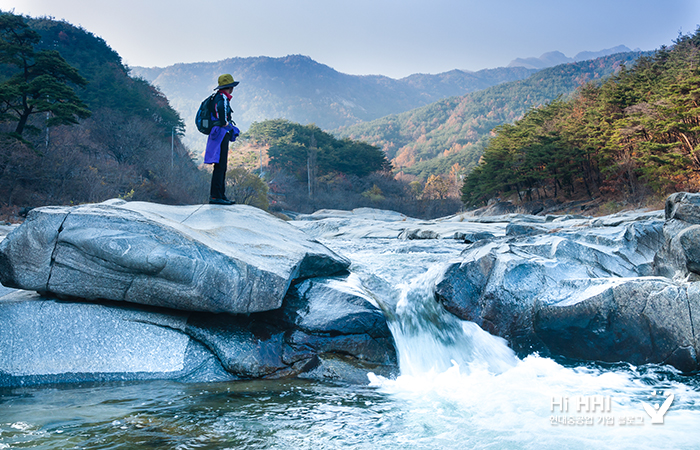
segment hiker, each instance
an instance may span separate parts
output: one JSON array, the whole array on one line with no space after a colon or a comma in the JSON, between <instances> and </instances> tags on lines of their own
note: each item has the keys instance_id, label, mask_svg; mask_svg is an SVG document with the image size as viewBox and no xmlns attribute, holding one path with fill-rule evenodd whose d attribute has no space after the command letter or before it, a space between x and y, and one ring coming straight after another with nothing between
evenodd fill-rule
<instances>
[{"instance_id":1,"label":"hiker","mask_svg":"<svg viewBox=\"0 0 700 450\"><path fill-rule=\"evenodd\" d=\"M210 204L231 205L235 203L228 199L225 194L227 163L229 143L235 141L240 132L231 118L232 111L230 105L233 88L239 84L230 74L225 74L218 77L218 84L211 114L214 125L211 129L207 142L204 160L204 164L213 164L213 169L210 192Z\"/></svg>"}]
</instances>

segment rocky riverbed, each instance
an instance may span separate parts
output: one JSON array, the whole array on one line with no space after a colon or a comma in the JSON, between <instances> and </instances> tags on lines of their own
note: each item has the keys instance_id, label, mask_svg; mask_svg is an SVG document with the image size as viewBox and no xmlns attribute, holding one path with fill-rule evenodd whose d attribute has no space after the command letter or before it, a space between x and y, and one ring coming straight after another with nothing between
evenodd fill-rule
<instances>
[{"instance_id":1,"label":"rocky riverbed","mask_svg":"<svg viewBox=\"0 0 700 450\"><path fill-rule=\"evenodd\" d=\"M388 376L397 373L397 353L390 330L393 317L392 302L384 302L371 277L359 272L334 243L353 241L353 246L379 248L382 242L400 243L404 253L434 251L437 261L446 244L452 249L440 262L433 293L436 303L459 318L474 322L490 333L504 338L519 355L533 353L590 361L670 364L683 371L699 370L700 291L695 283L700 273L700 249L696 235L700 229L700 195L680 193L668 198L665 211L629 212L604 217L508 215L486 217L463 214L427 222L396 213L363 208L352 211L321 211L285 222L253 207L201 205L175 207L115 200L93 206L36 208L21 226L0 231L11 231L0 243L0 333L0 385L155 378L197 381L295 377L365 383L367 371ZM385 254L376 264L392 265Z\"/></svg>"}]
</instances>

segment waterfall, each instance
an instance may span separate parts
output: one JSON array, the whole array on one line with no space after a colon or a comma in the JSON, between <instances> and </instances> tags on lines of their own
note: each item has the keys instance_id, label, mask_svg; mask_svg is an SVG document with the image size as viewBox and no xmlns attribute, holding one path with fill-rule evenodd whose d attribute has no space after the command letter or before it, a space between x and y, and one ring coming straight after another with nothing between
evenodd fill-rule
<instances>
[{"instance_id":1,"label":"waterfall","mask_svg":"<svg viewBox=\"0 0 700 450\"><path fill-rule=\"evenodd\" d=\"M442 271L442 265L436 265L407 283L399 285L399 297L393 318L389 323L396 344L401 374L414 376L430 372L444 372L454 366L467 371L473 367L484 367L494 373L501 373L517 364L518 359L503 339L487 333L474 323L461 320L445 310L435 299L435 284Z\"/></svg>"}]
</instances>

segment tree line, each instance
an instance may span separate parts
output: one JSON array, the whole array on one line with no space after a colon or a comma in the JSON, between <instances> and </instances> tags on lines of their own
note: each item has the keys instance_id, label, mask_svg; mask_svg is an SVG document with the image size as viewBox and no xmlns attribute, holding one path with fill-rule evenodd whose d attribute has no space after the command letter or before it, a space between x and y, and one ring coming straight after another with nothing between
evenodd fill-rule
<instances>
[{"instance_id":1,"label":"tree line","mask_svg":"<svg viewBox=\"0 0 700 450\"><path fill-rule=\"evenodd\" d=\"M390 165L384 153L377 147L364 142L348 139L338 139L313 124L303 125L283 119L276 119L253 123L244 136L246 138L261 141L269 145L268 152L271 165L285 169L301 180L309 178L310 159L314 159L312 168L320 177L333 172L359 176L365 176L373 172L390 169Z\"/></svg>"},{"instance_id":2,"label":"tree line","mask_svg":"<svg viewBox=\"0 0 700 450\"><path fill-rule=\"evenodd\" d=\"M621 66L616 74L602 82L589 82L583 85L572 98L558 98L543 106L531 109L517 122L496 127L478 164L465 179L462 189L462 200L468 206L479 206L496 197L516 196L521 201L549 198L597 197L638 200L649 195L663 196L668 193L683 190L697 191L700 187L700 73L698 65L700 50L700 28L695 34L679 36L672 47L663 47L650 55L641 56L631 67Z\"/></svg>"}]
</instances>

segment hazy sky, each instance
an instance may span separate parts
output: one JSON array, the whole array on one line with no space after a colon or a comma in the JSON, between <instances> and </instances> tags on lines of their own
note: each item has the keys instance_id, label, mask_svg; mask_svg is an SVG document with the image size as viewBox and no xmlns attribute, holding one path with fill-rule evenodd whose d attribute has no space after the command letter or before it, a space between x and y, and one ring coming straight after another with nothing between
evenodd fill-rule
<instances>
[{"instance_id":1,"label":"hazy sky","mask_svg":"<svg viewBox=\"0 0 700 450\"><path fill-rule=\"evenodd\" d=\"M305 55L348 74L380 74L398 78L414 73L437 73L454 69L475 70L504 66L517 57L537 57L548 51L558 50L570 57L581 51L596 51L620 45L649 51L671 43L680 33L693 33L700 22L700 0L351 0L15 0L0 0L0 10L34 16L48 16L78 25L104 39L131 66L165 66L181 62L217 61L228 57Z\"/></svg>"}]
</instances>

